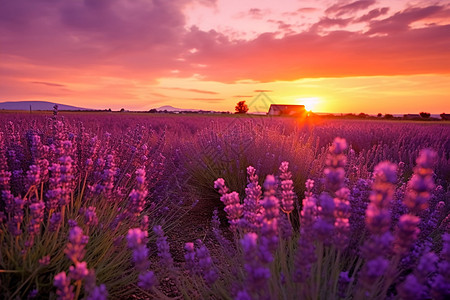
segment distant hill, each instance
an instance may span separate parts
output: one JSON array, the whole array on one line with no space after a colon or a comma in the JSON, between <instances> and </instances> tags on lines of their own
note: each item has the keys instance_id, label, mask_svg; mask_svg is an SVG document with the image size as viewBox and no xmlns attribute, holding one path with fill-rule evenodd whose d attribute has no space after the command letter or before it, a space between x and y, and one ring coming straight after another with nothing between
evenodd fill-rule
<instances>
[{"instance_id":1,"label":"distant hill","mask_svg":"<svg viewBox=\"0 0 450 300\"><path fill-rule=\"evenodd\" d=\"M57 104L59 110L88 110L90 109L78 107L56 103L44 101L16 101L18 102L9 101L7 102L0 102L0 109L7 110L30 110L30 106L33 111L40 110L53 110L53 105Z\"/></svg>"},{"instance_id":2,"label":"distant hill","mask_svg":"<svg viewBox=\"0 0 450 300\"><path fill-rule=\"evenodd\" d=\"M197 109L185 109L177 108L172 106L166 105L168 106L162 106L158 108L155 109L158 111L167 111L174 112L187 111L185 112L192 111L200 111Z\"/></svg>"}]
</instances>

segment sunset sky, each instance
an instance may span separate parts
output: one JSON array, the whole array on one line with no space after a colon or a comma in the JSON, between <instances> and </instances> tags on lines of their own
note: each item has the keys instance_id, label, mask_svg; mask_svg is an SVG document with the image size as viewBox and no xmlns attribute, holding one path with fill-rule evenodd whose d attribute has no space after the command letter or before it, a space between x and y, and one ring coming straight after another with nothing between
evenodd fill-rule
<instances>
[{"instance_id":1,"label":"sunset sky","mask_svg":"<svg viewBox=\"0 0 450 300\"><path fill-rule=\"evenodd\" d=\"M169 105L177 107L209 110L232 111L237 101L246 100L250 105L250 112L268 108L252 101L263 90L272 103L287 104L306 104L308 109L318 112L353 113L417 113L424 111L435 113L450 112L450 1L367 0L351 1L308 0L65 0L0 0L0 101L42 100L89 108L143 110Z\"/></svg>"}]
</instances>

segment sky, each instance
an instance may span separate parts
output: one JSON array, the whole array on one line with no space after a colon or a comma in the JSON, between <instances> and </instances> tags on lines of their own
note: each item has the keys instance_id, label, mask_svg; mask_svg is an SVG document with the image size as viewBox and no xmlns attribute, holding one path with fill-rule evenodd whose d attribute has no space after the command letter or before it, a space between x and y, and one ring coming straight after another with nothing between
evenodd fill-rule
<instances>
[{"instance_id":1,"label":"sky","mask_svg":"<svg viewBox=\"0 0 450 300\"><path fill-rule=\"evenodd\" d=\"M306 0L101 0L0 0L0 101L48 101L88 108L107 109L147 110L166 105L207 110L233 111L237 101L246 100L251 112L268 110L269 104L305 104L307 109L317 112L344 113L417 113L425 111L435 114L450 112L450 0L360 0L354 1Z\"/></svg>"}]
</instances>

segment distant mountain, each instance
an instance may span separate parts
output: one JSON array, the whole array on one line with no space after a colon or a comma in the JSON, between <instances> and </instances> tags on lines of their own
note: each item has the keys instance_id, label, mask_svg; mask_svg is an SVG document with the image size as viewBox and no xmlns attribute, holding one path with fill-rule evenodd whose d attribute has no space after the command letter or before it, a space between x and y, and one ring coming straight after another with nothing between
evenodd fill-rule
<instances>
[{"instance_id":1,"label":"distant mountain","mask_svg":"<svg viewBox=\"0 0 450 300\"><path fill-rule=\"evenodd\" d=\"M56 103L44 101L16 101L18 102L9 101L7 102L0 102L0 109L7 110L30 110L30 106L31 106L31 110L35 111L36 110L53 110L53 105L57 104L59 110L88 110L90 109L78 107Z\"/></svg>"},{"instance_id":2,"label":"distant mountain","mask_svg":"<svg viewBox=\"0 0 450 300\"><path fill-rule=\"evenodd\" d=\"M158 108L155 109L158 111L164 111L164 110L172 112L187 111L201 111L197 109L185 109L177 108L172 106L166 105L168 106L162 106Z\"/></svg>"}]
</instances>

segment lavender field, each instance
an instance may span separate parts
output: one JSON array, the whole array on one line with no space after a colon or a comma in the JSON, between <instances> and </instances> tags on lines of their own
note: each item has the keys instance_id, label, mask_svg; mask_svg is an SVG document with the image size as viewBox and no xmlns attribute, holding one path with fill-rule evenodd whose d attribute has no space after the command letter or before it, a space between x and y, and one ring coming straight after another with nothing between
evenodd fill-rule
<instances>
[{"instance_id":1,"label":"lavender field","mask_svg":"<svg viewBox=\"0 0 450 300\"><path fill-rule=\"evenodd\" d=\"M291 118L259 116L74 113L52 113L0 113L0 299L384 299L450 299L450 124L446 122L417 122L350 120L319 120L299 122Z\"/></svg>"}]
</instances>

